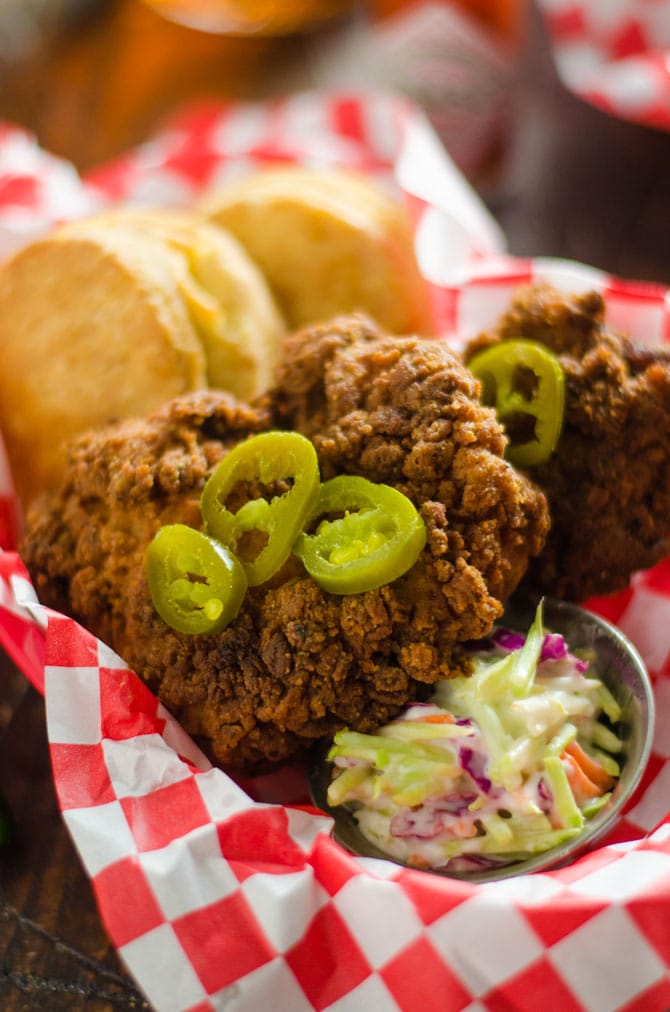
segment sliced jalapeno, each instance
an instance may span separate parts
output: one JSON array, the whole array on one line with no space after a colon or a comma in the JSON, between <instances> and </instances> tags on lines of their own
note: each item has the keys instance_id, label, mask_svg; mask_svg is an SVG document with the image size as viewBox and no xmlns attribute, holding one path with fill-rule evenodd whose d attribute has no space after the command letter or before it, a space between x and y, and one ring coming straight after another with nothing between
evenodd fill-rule
<instances>
[{"instance_id":1,"label":"sliced jalapeno","mask_svg":"<svg viewBox=\"0 0 670 1012\"><path fill-rule=\"evenodd\" d=\"M494 407L510 439L506 456L512 464L523 468L535 466L547 460L556 447L562 427L564 404L564 372L558 359L543 345L530 340L516 339L499 343L477 354L468 364L471 371L482 382L482 402Z\"/></svg>"},{"instance_id":2,"label":"sliced jalapeno","mask_svg":"<svg viewBox=\"0 0 670 1012\"><path fill-rule=\"evenodd\" d=\"M373 589L392 582L413 567L426 541L425 524L411 501L396 489L383 484L376 484L358 476L340 476L323 483L313 517L314 521L335 514L343 514L332 519L322 519L314 534L302 533L293 549L315 582L331 593L346 595Z\"/></svg>"},{"instance_id":3,"label":"sliced jalapeno","mask_svg":"<svg viewBox=\"0 0 670 1012\"><path fill-rule=\"evenodd\" d=\"M146 550L145 563L150 592L155 608L163 620L177 631L192 634L217 633L232 621L238 612L246 591L247 582L243 567L228 548L199 531L182 524L161 526Z\"/></svg>"},{"instance_id":4,"label":"sliced jalapeno","mask_svg":"<svg viewBox=\"0 0 670 1012\"><path fill-rule=\"evenodd\" d=\"M250 587L262 584L278 571L290 555L292 547L318 497L320 481L317 454L311 442L297 432L271 431L255 436L233 448L218 466L206 484L201 499L201 506L206 532L230 547L242 561ZM245 486L269 489L268 498L261 494L247 499L237 510L228 507L230 499L237 489ZM254 543L250 537L254 532L262 537ZM271 491L277 486L286 490Z\"/></svg>"}]
</instances>

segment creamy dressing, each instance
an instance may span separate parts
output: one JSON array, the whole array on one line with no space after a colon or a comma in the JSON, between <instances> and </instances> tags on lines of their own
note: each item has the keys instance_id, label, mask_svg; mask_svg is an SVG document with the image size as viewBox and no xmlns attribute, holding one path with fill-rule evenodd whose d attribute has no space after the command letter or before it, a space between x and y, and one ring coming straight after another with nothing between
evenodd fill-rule
<instances>
[{"instance_id":1,"label":"creamy dressing","mask_svg":"<svg viewBox=\"0 0 670 1012\"><path fill-rule=\"evenodd\" d=\"M620 770L616 756L623 748L616 726L621 716L619 705L594 670L593 659L571 653L561 635L543 630L541 604L526 637L500 628L470 651L471 674L439 682L429 703L411 705L401 716L370 735L344 731L337 734L329 754L335 772L327 794L330 806L344 804L352 810L363 834L388 855L418 867L473 868L519 860L549 849L580 833L590 816L607 804Z\"/></svg>"}]
</instances>

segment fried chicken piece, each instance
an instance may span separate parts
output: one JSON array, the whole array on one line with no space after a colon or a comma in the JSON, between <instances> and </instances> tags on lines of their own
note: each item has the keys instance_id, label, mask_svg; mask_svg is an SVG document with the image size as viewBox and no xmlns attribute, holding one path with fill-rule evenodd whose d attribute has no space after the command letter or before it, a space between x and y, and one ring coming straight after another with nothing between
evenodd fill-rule
<instances>
[{"instance_id":1,"label":"fried chicken piece","mask_svg":"<svg viewBox=\"0 0 670 1012\"><path fill-rule=\"evenodd\" d=\"M21 550L41 600L58 610L74 616L115 649L125 642L129 621L129 605L136 582L144 583L143 552L160 525L179 521L194 527L201 527L199 500L204 483L227 450L249 435L268 428L268 413L239 403L230 395L210 390L180 397L146 419L134 419L83 434L70 444L67 472L59 489L39 497L29 509Z\"/></svg>"},{"instance_id":2,"label":"fried chicken piece","mask_svg":"<svg viewBox=\"0 0 670 1012\"><path fill-rule=\"evenodd\" d=\"M551 527L546 547L530 566L523 586L529 591L577 601L623 589L634 572L652 566L670 552L670 349L639 345L607 328L603 296L594 291L566 297L545 283L522 289L495 329L478 336L466 349L465 360L494 343L520 337L541 342L558 355L567 379L563 427L558 446L547 462L529 469L529 476L544 490L550 503Z\"/></svg>"},{"instance_id":3,"label":"fried chicken piece","mask_svg":"<svg viewBox=\"0 0 670 1012\"><path fill-rule=\"evenodd\" d=\"M503 602L526 570L529 555L536 555L546 535L546 512L537 490L504 461L505 437L494 413L478 403L479 385L442 340L383 335L371 321L359 315L299 332L285 339L275 384L268 398L276 428L295 428L314 441L324 480L339 474L354 474L395 486L417 505L428 504L441 515L435 523L446 535L445 555L454 562L459 557L481 573L490 593Z\"/></svg>"},{"instance_id":4,"label":"fried chicken piece","mask_svg":"<svg viewBox=\"0 0 670 1012\"><path fill-rule=\"evenodd\" d=\"M214 392L179 398L153 417L82 437L72 448L66 483L31 512L22 552L42 601L69 613L110 644L147 683L213 760L233 771L252 773L298 757L313 741L346 726L371 732L425 692L429 684L458 670L457 644L486 634L502 612L502 603L524 573L529 556L540 551L548 524L545 496L501 459L506 441L492 411L478 404L478 384L440 340L386 337L358 316L307 330L288 341L276 388L262 403L250 409ZM250 433L280 425L300 429L314 440L325 477L345 471L396 484L415 501L427 526L427 543L417 564L402 578L377 590L340 597L319 589L294 556L268 583L249 590L237 619L218 635L188 636L172 631L158 616L149 597L143 562L145 548L160 524L182 522L199 527L198 501L204 482L227 449ZM322 390L322 404L312 395L309 407L302 391Z\"/></svg>"}]
</instances>

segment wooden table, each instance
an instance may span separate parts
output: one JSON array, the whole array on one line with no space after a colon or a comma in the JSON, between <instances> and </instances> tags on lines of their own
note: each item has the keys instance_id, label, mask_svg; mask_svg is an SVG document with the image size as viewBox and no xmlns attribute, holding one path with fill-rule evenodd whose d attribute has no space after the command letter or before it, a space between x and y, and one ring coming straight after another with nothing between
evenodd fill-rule
<instances>
[{"instance_id":1,"label":"wooden table","mask_svg":"<svg viewBox=\"0 0 670 1012\"><path fill-rule=\"evenodd\" d=\"M533 15L514 83L514 114L507 153L494 174L474 180L506 231L512 253L571 257L624 276L670 282L670 136L607 117L568 94L557 80L539 19ZM0 114L33 130L42 145L85 170L142 140L180 103L198 96L258 97L298 81L301 40L232 42L184 31L162 22L134 0L100 1L90 15L66 30L47 34L32 52L13 64L0 64ZM43 702L4 661L0 669L0 789L12 807L16 821L15 843L0 854L0 1007L7 1011L128 1009L148 1007L120 965L100 923L90 888L59 815L49 769Z\"/></svg>"},{"instance_id":2,"label":"wooden table","mask_svg":"<svg viewBox=\"0 0 670 1012\"><path fill-rule=\"evenodd\" d=\"M90 884L79 862L59 813L51 778L43 700L33 689L26 690L11 722L0 740L0 790L11 807L15 823L13 840L0 854L0 1007L7 1012L72 1009L99 1012L109 1009L146 1009L150 1008L122 969L100 923ZM5 666L0 674L6 686L13 681L11 671Z\"/></svg>"}]
</instances>

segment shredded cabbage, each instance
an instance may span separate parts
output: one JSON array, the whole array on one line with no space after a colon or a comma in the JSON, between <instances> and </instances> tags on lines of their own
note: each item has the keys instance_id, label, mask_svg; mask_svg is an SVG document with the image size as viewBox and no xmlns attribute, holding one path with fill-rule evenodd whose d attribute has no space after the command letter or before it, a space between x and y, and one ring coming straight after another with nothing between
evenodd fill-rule
<instances>
[{"instance_id":1,"label":"shredded cabbage","mask_svg":"<svg viewBox=\"0 0 670 1012\"><path fill-rule=\"evenodd\" d=\"M622 711L612 694L594 672L592 660L571 653L562 635L544 630L542 602L526 635L500 628L471 652L471 674L438 682L429 704L415 704L372 736L346 730L337 733L328 756L335 767L327 798L331 806L345 804L353 811L362 833L390 856L420 867L461 867L465 860L474 868L519 859L549 849L580 833L589 818L607 803L620 770L616 757L624 747L616 726Z\"/></svg>"}]
</instances>

